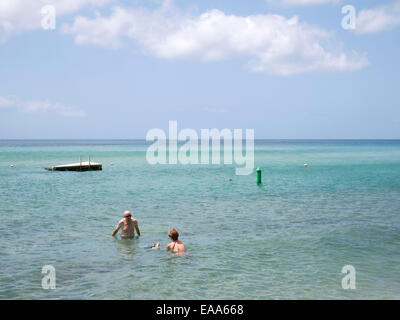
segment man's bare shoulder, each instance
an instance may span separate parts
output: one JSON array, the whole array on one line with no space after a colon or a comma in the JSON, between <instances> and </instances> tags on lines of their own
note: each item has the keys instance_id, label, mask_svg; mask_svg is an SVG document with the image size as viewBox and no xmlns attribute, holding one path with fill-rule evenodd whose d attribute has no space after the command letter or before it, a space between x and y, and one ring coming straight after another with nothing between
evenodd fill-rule
<instances>
[{"instance_id":1,"label":"man's bare shoulder","mask_svg":"<svg viewBox=\"0 0 400 320\"><path fill-rule=\"evenodd\" d=\"M124 222L124 218L120 220L119 220L118 224L122 224Z\"/></svg>"},{"instance_id":2,"label":"man's bare shoulder","mask_svg":"<svg viewBox=\"0 0 400 320\"><path fill-rule=\"evenodd\" d=\"M137 224L137 220L134 218L132 218L132 222L136 224Z\"/></svg>"}]
</instances>

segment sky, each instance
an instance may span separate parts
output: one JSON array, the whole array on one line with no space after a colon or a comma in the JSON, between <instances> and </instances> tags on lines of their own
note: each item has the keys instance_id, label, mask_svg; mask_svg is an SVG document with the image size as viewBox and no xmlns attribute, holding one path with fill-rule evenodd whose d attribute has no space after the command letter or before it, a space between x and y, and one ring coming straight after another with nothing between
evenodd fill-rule
<instances>
[{"instance_id":1,"label":"sky","mask_svg":"<svg viewBox=\"0 0 400 320\"><path fill-rule=\"evenodd\" d=\"M160 128L168 132L168 121L178 120L178 129L191 128L199 132L202 128L254 129L256 139L400 139L400 91L398 86L400 74L400 0L213 0L0 0L0 139L144 139L149 129ZM348 4L355 9L354 19L345 19L346 24L355 21L354 29L343 28L342 21L350 12L342 13L342 8ZM48 6L55 9L55 28L51 28L52 14Z\"/></svg>"}]
</instances>

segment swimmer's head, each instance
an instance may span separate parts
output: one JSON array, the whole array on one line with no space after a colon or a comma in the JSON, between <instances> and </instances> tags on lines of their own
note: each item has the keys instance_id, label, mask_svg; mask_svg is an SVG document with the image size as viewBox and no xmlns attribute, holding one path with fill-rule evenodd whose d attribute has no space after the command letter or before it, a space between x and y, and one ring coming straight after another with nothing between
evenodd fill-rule
<instances>
[{"instance_id":1,"label":"swimmer's head","mask_svg":"<svg viewBox=\"0 0 400 320\"><path fill-rule=\"evenodd\" d=\"M131 212L129 211L125 211L124 214L124 218L130 218L131 216Z\"/></svg>"},{"instance_id":2,"label":"swimmer's head","mask_svg":"<svg viewBox=\"0 0 400 320\"><path fill-rule=\"evenodd\" d=\"M170 229L168 233L168 235L173 241L177 241L179 236L179 233L177 229L173 228L174 229Z\"/></svg>"}]
</instances>

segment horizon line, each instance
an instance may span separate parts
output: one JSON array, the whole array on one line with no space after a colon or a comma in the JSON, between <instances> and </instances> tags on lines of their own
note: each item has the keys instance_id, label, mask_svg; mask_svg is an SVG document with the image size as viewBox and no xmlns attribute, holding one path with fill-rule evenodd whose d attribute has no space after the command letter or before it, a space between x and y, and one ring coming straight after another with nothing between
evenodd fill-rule
<instances>
[{"instance_id":1,"label":"horizon line","mask_svg":"<svg viewBox=\"0 0 400 320\"><path fill-rule=\"evenodd\" d=\"M148 141L144 138L54 138L56 139L48 138L0 138L0 141L40 141L38 140L45 141L54 141L89 140L95 141L98 140L119 141L123 140ZM309 140L309 141L313 140L318 141L325 140L340 140L344 141L349 140L373 140L377 141L382 140L382 141L386 140L400 140L400 138L257 138L253 141L262 141L268 140L272 141L297 140ZM149 140L149 142L164 140L164 139L155 139L153 140ZM225 140L222 136L220 140ZM166 138L165 141L171 140ZM200 141L202 139L196 139ZM241 139L245 141L247 139ZM182 140L183 142L188 140Z\"/></svg>"}]
</instances>

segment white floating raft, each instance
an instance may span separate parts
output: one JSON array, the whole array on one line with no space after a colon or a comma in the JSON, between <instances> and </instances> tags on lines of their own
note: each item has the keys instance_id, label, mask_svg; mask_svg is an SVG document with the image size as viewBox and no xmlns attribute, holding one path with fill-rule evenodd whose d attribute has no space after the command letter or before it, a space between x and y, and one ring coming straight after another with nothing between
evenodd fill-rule
<instances>
[{"instance_id":1,"label":"white floating raft","mask_svg":"<svg viewBox=\"0 0 400 320\"><path fill-rule=\"evenodd\" d=\"M45 168L45 170L52 171L91 171L102 170L102 164L89 161L85 162L82 162L70 164L56 166Z\"/></svg>"}]
</instances>

